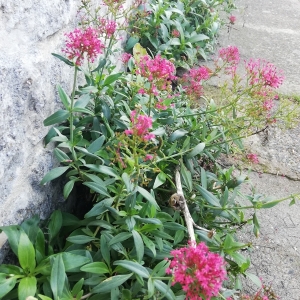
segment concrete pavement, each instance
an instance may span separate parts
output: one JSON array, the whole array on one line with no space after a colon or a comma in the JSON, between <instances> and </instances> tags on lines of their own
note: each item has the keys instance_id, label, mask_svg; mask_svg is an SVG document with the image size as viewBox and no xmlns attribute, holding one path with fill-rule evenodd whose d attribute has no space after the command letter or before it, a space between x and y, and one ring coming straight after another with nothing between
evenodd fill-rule
<instances>
[{"instance_id":1,"label":"concrete pavement","mask_svg":"<svg viewBox=\"0 0 300 300\"><path fill-rule=\"evenodd\" d=\"M252 58L260 58L269 61L284 71L285 81L279 91L287 96L300 96L300 0L235 0L237 10L231 13L237 17L236 24L229 30L225 26L221 32L219 39L219 47L233 45L239 48L242 60ZM255 238L251 232L251 228L244 228L241 232L241 238L246 241L251 240L253 244L253 251L249 254L252 261L251 271L263 279L265 283L271 283L275 291L281 300L300 300L300 200L293 206L289 206L289 201L269 209L261 210L257 213L261 223L261 231L259 239ZM274 199L279 199L293 193L300 193L300 124L296 128L287 131L270 129L267 144L263 136L256 136L247 143L251 152L258 153L262 165L257 168L257 172L253 172L251 176L252 182L258 192L270 196ZM246 284L246 291L254 290L252 284Z\"/></svg>"}]
</instances>

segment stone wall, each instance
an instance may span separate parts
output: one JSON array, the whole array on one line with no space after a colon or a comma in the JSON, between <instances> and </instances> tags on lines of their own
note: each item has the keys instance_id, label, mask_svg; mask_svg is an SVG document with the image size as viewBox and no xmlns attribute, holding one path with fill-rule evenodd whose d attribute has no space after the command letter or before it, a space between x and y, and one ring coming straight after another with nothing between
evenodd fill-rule
<instances>
[{"instance_id":1,"label":"stone wall","mask_svg":"<svg viewBox=\"0 0 300 300\"><path fill-rule=\"evenodd\" d=\"M64 33L73 29L76 24L76 12L81 0L0 0L0 102L1 106L0 115L0 226L20 223L25 218L38 214L42 219L46 218L59 203L64 201L61 196L62 184L59 179L44 186L40 186L40 181L47 172L54 167L57 163L53 158L51 147L44 148L43 139L48 130L43 125L43 120L54 112L60 104L56 90L56 84L61 84L66 90L70 91L72 79L72 70L62 62L52 56L51 52L59 53L64 41ZM2 233L0 237L0 262L3 260L6 236Z\"/></svg>"}]
</instances>

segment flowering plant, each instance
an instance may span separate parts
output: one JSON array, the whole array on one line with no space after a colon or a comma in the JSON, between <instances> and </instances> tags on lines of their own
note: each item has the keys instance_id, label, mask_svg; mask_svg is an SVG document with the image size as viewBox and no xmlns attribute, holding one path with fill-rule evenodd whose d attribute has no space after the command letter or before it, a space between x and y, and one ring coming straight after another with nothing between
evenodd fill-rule
<instances>
[{"instance_id":1,"label":"flowering plant","mask_svg":"<svg viewBox=\"0 0 300 300\"><path fill-rule=\"evenodd\" d=\"M53 55L74 69L74 85L69 94L59 85L58 92L63 107L44 120L44 126L52 126L44 142L55 144L54 154L61 165L49 171L40 182L44 184L58 178L65 183L63 193L66 199L76 199L79 213L71 214L57 210L52 214L45 227L38 226L41 220L36 216L18 226L1 226L0 230L7 235L13 252L18 258L20 266L0 265L0 298L4 300L39 298L43 300L74 299L201 299L225 299L235 295L234 286L239 286L240 276L257 280L256 276L247 272L251 261L239 253L240 249L247 250L252 244L238 242L235 233L240 227L250 223L255 234L259 235L259 224L255 210L271 207L291 197L270 201L254 193L245 196L250 204L244 207L237 198L241 184L247 180L247 176L234 171L234 167L225 170L218 162L220 155L243 147L241 137L256 133L259 128L277 125L272 120L284 121L289 111L268 109L273 90L282 82L282 76L273 65L263 62L251 61L246 66L246 78L240 78L235 71L239 61L238 50L234 47L222 49L215 60L214 69L195 67L173 85L176 80L174 63L159 55L151 56L139 45L135 45L132 56L125 54L120 59L127 71L117 71L113 62L114 51L112 46L117 44L122 26L117 22L123 3L105 0L104 4L108 10L107 20L81 11L81 27L66 35L66 45L62 52L67 56ZM229 80L222 84L222 97L215 102L206 93L206 83L223 71ZM191 237L186 215L190 210L189 223L197 229ZM178 175L182 181L181 194L174 194L178 189ZM243 209L251 209L255 212L247 219ZM83 10L90 12L89 1L83 1ZM293 195L293 202L298 195Z\"/></svg>"}]
</instances>

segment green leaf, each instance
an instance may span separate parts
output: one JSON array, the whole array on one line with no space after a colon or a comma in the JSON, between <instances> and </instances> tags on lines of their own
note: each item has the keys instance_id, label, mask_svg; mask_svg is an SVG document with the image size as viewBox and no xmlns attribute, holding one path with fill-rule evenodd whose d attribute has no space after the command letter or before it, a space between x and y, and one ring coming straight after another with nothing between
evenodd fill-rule
<instances>
[{"instance_id":1,"label":"green leaf","mask_svg":"<svg viewBox=\"0 0 300 300\"><path fill-rule=\"evenodd\" d=\"M203 151L205 147L205 143L199 143L198 145L194 147L192 151L187 155L187 158L191 158L197 155Z\"/></svg>"},{"instance_id":2,"label":"green leaf","mask_svg":"<svg viewBox=\"0 0 300 300\"><path fill-rule=\"evenodd\" d=\"M175 300L176 298L170 287L160 280L154 280L154 285L164 296L165 297L170 300Z\"/></svg>"},{"instance_id":3,"label":"green leaf","mask_svg":"<svg viewBox=\"0 0 300 300\"><path fill-rule=\"evenodd\" d=\"M197 185L195 185L195 187L202 195L205 200L210 204L217 207L221 207L219 200L211 193L205 189L201 186Z\"/></svg>"},{"instance_id":4,"label":"green leaf","mask_svg":"<svg viewBox=\"0 0 300 300\"><path fill-rule=\"evenodd\" d=\"M96 172L99 172L116 178L117 179L121 179L118 173L113 168L102 165L86 164L85 166L90 169Z\"/></svg>"},{"instance_id":5,"label":"green leaf","mask_svg":"<svg viewBox=\"0 0 300 300\"><path fill-rule=\"evenodd\" d=\"M107 238L103 235L101 235L100 240L100 248L101 254L103 258L107 264L108 265L110 265L110 252L109 250Z\"/></svg>"},{"instance_id":6,"label":"green leaf","mask_svg":"<svg viewBox=\"0 0 300 300\"><path fill-rule=\"evenodd\" d=\"M90 153L94 153L99 150L100 150L105 140L105 136L100 136L100 137L96 139L96 140L91 143L87 149Z\"/></svg>"},{"instance_id":7,"label":"green leaf","mask_svg":"<svg viewBox=\"0 0 300 300\"><path fill-rule=\"evenodd\" d=\"M14 265L2 264L0 266L0 273L12 274L17 275L24 275L24 273L23 269L19 267Z\"/></svg>"},{"instance_id":8,"label":"green leaf","mask_svg":"<svg viewBox=\"0 0 300 300\"><path fill-rule=\"evenodd\" d=\"M79 99L75 102L74 107L75 108L85 108L90 101L91 97L90 98L90 94L86 93L88 94L85 94L79 97Z\"/></svg>"},{"instance_id":9,"label":"green leaf","mask_svg":"<svg viewBox=\"0 0 300 300\"><path fill-rule=\"evenodd\" d=\"M187 40L187 42L194 43L205 40L209 39L209 37L203 34L199 34L195 35L191 37Z\"/></svg>"},{"instance_id":10,"label":"green leaf","mask_svg":"<svg viewBox=\"0 0 300 300\"><path fill-rule=\"evenodd\" d=\"M44 184L60 176L68 170L70 168L67 166L63 167L58 167L53 169L46 174L40 183L41 184L43 185Z\"/></svg>"},{"instance_id":11,"label":"green leaf","mask_svg":"<svg viewBox=\"0 0 300 300\"><path fill-rule=\"evenodd\" d=\"M66 109L69 109L70 107L71 101L69 97L61 87L62 86L58 85L58 92L61 100Z\"/></svg>"},{"instance_id":12,"label":"green leaf","mask_svg":"<svg viewBox=\"0 0 300 300\"><path fill-rule=\"evenodd\" d=\"M96 68L90 72L94 72L98 71L103 68L106 64L107 60L105 58L101 60L100 61L97 67L98 68Z\"/></svg>"},{"instance_id":13,"label":"green leaf","mask_svg":"<svg viewBox=\"0 0 300 300\"><path fill-rule=\"evenodd\" d=\"M49 126L54 124L63 122L64 121L68 118L70 114L69 111L63 110L59 110L44 120L44 123L43 121L44 126Z\"/></svg>"},{"instance_id":14,"label":"green leaf","mask_svg":"<svg viewBox=\"0 0 300 300\"><path fill-rule=\"evenodd\" d=\"M76 236L71 236L67 238L67 242L68 241L74 244L85 244L95 240L97 239L94 237L92 237L84 235L74 235Z\"/></svg>"},{"instance_id":15,"label":"green leaf","mask_svg":"<svg viewBox=\"0 0 300 300\"><path fill-rule=\"evenodd\" d=\"M51 214L50 219L49 226L48 224L50 242L56 237L62 226L62 214L60 210L56 210Z\"/></svg>"},{"instance_id":16,"label":"green leaf","mask_svg":"<svg viewBox=\"0 0 300 300\"><path fill-rule=\"evenodd\" d=\"M18 251L18 256L20 265L24 270L28 270L30 273L34 270L36 265L35 256L35 251L33 245L24 231L20 232L20 237Z\"/></svg>"},{"instance_id":17,"label":"green leaf","mask_svg":"<svg viewBox=\"0 0 300 300\"><path fill-rule=\"evenodd\" d=\"M121 71L120 73L112 74L106 77L103 84L105 86L109 85L114 82L122 76L123 74Z\"/></svg>"},{"instance_id":18,"label":"green leaf","mask_svg":"<svg viewBox=\"0 0 300 300\"><path fill-rule=\"evenodd\" d=\"M92 190L102 195L109 196L107 197L111 196L109 195L105 186L95 182L85 182L82 184L88 187Z\"/></svg>"},{"instance_id":19,"label":"green leaf","mask_svg":"<svg viewBox=\"0 0 300 300\"><path fill-rule=\"evenodd\" d=\"M172 142L184 136L189 132L184 129L179 129L175 131L174 131L169 138L169 142Z\"/></svg>"},{"instance_id":20,"label":"green leaf","mask_svg":"<svg viewBox=\"0 0 300 300\"><path fill-rule=\"evenodd\" d=\"M201 167L201 185L206 191L207 189L207 175L205 169Z\"/></svg>"},{"instance_id":21,"label":"green leaf","mask_svg":"<svg viewBox=\"0 0 300 300\"><path fill-rule=\"evenodd\" d=\"M75 297L79 294L82 289L83 284L84 282L84 278L81 278L73 287L71 292L73 297Z\"/></svg>"},{"instance_id":22,"label":"green leaf","mask_svg":"<svg viewBox=\"0 0 300 300\"><path fill-rule=\"evenodd\" d=\"M13 289L16 283L17 278L8 276L9 275L5 274L0 273L0 299L8 293Z\"/></svg>"},{"instance_id":23,"label":"green leaf","mask_svg":"<svg viewBox=\"0 0 300 300\"><path fill-rule=\"evenodd\" d=\"M141 234L143 241L146 247L150 249L153 254L154 258L156 255L156 251L154 242L149 239L146 235Z\"/></svg>"},{"instance_id":24,"label":"green leaf","mask_svg":"<svg viewBox=\"0 0 300 300\"><path fill-rule=\"evenodd\" d=\"M126 269L135 273L144 278L149 278L150 275L147 269L140 264L136 262L127 260L117 260L112 264L120 266Z\"/></svg>"},{"instance_id":25,"label":"green leaf","mask_svg":"<svg viewBox=\"0 0 300 300\"><path fill-rule=\"evenodd\" d=\"M166 180L167 177L165 173L161 172L156 176L156 177L153 187L153 189L155 189L160 186L164 184Z\"/></svg>"},{"instance_id":26,"label":"green leaf","mask_svg":"<svg viewBox=\"0 0 300 300\"><path fill-rule=\"evenodd\" d=\"M101 282L101 283L93 288L91 292L94 293L105 293L109 292L113 289L121 285L126 281L132 276L132 273L124 275L118 275L110 277Z\"/></svg>"},{"instance_id":27,"label":"green leaf","mask_svg":"<svg viewBox=\"0 0 300 300\"><path fill-rule=\"evenodd\" d=\"M259 277L254 274L245 272L246 277L248 278L255 284L259 287L261 288L262 287L262 283Z\"/></svg>"},{"instance_id":28,"label":"green leaf","mask_svg":"<svg viewBox=\"0 0 300 300\"><path fill-rule=\"evenodd\" d=\"M253 226L254 224L253 231L256 237L258 237L260 232L259 229L260 231L260 227L258 219L256 213L254 213L253 217L252 221L253 219Z\"/></svg>"},{"instance_id":29,"label":"green leaf","mask_svg":"<svg viewBox=\"0 0 300 300\"><path fill-rule=\"evenodd\" d=\"M132 233L130 232L122 232L118 234L109 241L108 246L112 246L113 244L121 242L130 238L131 236L132 238Z\"/></svg>"},{"instance_id":30,"label":"green leaf","mask_svg":"<svg viewBox=\"0 0 300 300\"><path fill-rule=\"evenodd\" d=\"M35 294L37 290L37 281L36 277L25 277L20 280L18 287L18 299L21 300L26 300L27 297L31 296L35 296Z\"/></svg>"},{"instance_id":31,"label":"green leaf","mask_svg":"<svg viewBox=\"0 0 300 300\"><path fill-rule=\"evenodd\" d=\"M55 148L53 152L54 152L54 154L59 161L59 162L63 162L67 160L70 160L70 157L64 152L58 148Z\"/></svg>"},{"instance_id":32,"label":"green leaf","mask_svg":"<svg viewBox=\"0 0 300 300\"><path fill-rule=\"evenodd\" d=\"M54 298L54 300L57 300L62 297L62 294L64 286L65 278L66 278L65 269L61 254L58 254L54 259L51 272L50 283Z\"/></svg>"},{"instance_id":33,"label":"green leaf","mask_svg":"<svg viewBox=\"0 0 300 300\"><path fill-rule=\"evenodd\" d=\"M65 267L65 271L67 271L67 272L73 269L75 269L82 266L83 265L90 262L90 260L89 258L84 256L71 253L67 252L63 252L65 253L62 253L62 257L63 263Z\"/></svg>"},{"instance_id":34,"label":"green leaf","mask_svg":"<svg viewBox=\"0 0 300 300\"><path fill-rule=\"evenodd\" d=\"M191 173L182 162L181 167L181 175L183 179L183 182L188 189L189 192L191 192L193 188L193 182Z\"/></svg>"},{"instance_id":35,"label":"green leaf","mask_svg":"<svg viewBox=\"0 0 300 300\"><path fill-rule=\"evenodd\" d=\"M143 188L139 186L138 185L137 190L147 201L148 201L158 210L160 210L160 208L157 203L155 199L148 191Z\"/></svg>"},{"instance_id":36,"label":"green leaf","mask_svg":"<svg viewBox=\"0 0 300 300\"><path fill-rule=\"evenodd\" d=\"M137 37L131 36L127 41L125 48L126 53L127 52L132 49L135 45L137 42L138 44L139 38Z\"/></svg>"},{"instance_id":37,"label":"green leaf","mask_svg":"<svg viewBox=\"0 0 300 300\"><path fill-rule=\"evenodd\" d=\"M110 198L103 200L94 205L92 209L83 217L88 218L95 216L97 216L101 214L107 210L107 207L110 207L114 200L114 198Z\"/></svg>"},{"instance_id":38,"label":"green leaf","mask_svg":"<svg viewBox=\"0 0 300 300\"><path fill-rule=\"evenodd\" d=\"M51 54L65 63L70 66L75 66L75 64L69 60L65 58L60 55L53 53L51 53Z\"/></svg>"},{"instance_id":39,"label":"green leaf","mask_svg":"<svg viewBox=\"0 0 300 300\"><path fill-rule=\"evenodd\" d=\"M135 248L137 255L137 261L140 263L142 261L144 254L144 244L142 239L140 235L136 230L132 230L133 239L134 239Z\"/></svg>"},{"instance_id":40,"label":"green leaf","mask_svg":"<svg viewBox=\"0 0 300 300\"><path fill-rule=\"evenodd\" d=\"M40 300L51 300L53 299L46 296L39 294L38 293L38 297L42 299Z\"/></svg>"},{"instance_id":41,"label":"green leaf","mask_svg":"<svg viewBox=\"0 0 300 300\"><path fill-rule=\"evenodd\" d=\"M40 219L38 215L36 215L24 221L21 225L21 227L27 235L31 242L34 244L36 241L37 236L39 229L38 224L39 226Z\"/></svg>"},{"instance_id":42,"label":"green leaf","mask_svg":"<svg viewBox=\"0 0 300 300\"><path fill-rule=\"evenodd\" d=\"M80 268L81 271L96 274L103 274L108 273L110 272L106 264L102 262L92 262L94 263L87 264Z\"/></svg>"},{"instance_id":43,"label":"green leaf","mask_svg":"<svg viewBox=\"0 0 300 300\"><path fill-rule=\"evenodd\" d=\"M75 180L71 180L69 181L64 185L63 192L64 199L67 199L71 192L72 192L75 182Z\"/></svg>"}]
</instances>

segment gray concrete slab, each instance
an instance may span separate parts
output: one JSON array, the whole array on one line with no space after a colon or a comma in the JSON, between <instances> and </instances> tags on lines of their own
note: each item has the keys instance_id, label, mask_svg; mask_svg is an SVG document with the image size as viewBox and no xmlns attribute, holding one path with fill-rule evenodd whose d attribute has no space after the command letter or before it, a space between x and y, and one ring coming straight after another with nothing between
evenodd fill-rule
<instances>
[{"instance_id":1,"label":"gray concrete slab","mask_svg":"<svg viewBox=\"0 0 300 300\"><path fill-rule=\"evenodd\" d=\"M233 13L237 18L235 25L228 31L227 27L223 28L219 40L219 47L233 45L239 48L242 60L247 60L251 58L260 58L271 62L284 71L285 81L279 91L287 95L300 95L300 0L236 0L237 10ZM244 228L240 233L243 240L251 240L253 244L253 251L249 254L252 261L251 271L271 284L281 300L300 300L300 200L293 206L289 206L287 202L270 209L260 210L258 214L261 224L261 233L258 239L253 236L250 228ZM289 131L275 130L270 130L267 144L264 136L257 136L248 142L248 149L258 154L262 164L258 167L257 172L253 172L250 177L258 192L269 195L275 200L293 193L300 193L300 125ZM251 284L245 290L251 290Z\"/></svg>"}]
</instances>

